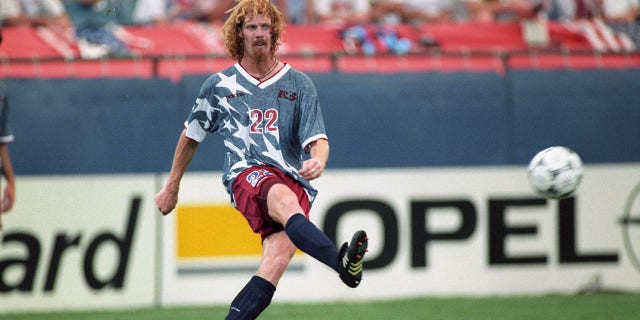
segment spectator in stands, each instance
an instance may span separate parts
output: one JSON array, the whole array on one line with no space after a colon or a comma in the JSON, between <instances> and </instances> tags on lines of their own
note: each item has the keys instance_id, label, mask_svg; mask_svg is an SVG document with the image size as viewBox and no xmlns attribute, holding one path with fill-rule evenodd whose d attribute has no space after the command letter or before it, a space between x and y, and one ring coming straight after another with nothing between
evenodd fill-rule
<instances>
[{"instance_id":1,"label":"spectator in stands","mask_svg":"<svg viewBox=\"0 0 640 320\"><path fill-rule=\"evenodd\" d=\"M131 15L135 6L136 0L65 0L65 7L73 22L77 29L88 26L95 27L101 27L110 23L125 24L130 24L132 20Z\"/></svg>"},{"instance_id":2,"label":"spectator in stands","mask_svg":"<svg viewBox=\"0 0 640 320\"><path fill-rule=\"evenodd\" d=\"M135 0L67 0L65 3L67 11L70 16L75 27L78 40L78 44L81 54L84 58L98 58L106 56L125 56L131 54L131 48L140 49L145 49L150 47L154 44L148 39L137 37L128 32L122 25L134 23L131 15L135 6Z\"/></svg>"},{"instance_id":3,"label":"spectator in stands","mask_svg":"<svg viewBox=\"0 0 640 320\"><path fill-rule=\"evenodd\" d=\"M123 11L119 4L108 0L68 0L64 3L76 29L76 33L78 40L78 44L81 54L85 58L98 58L110 55L128 55L129 51L126 44L115 35L115 29L119 24L118 18Z\"/></svg>"},{"instance_id":4,"label":"spectator in stands","mask_svg":"<svg viewBox=\"0 0 640 320\"><path fill-rule=\"evenodd\" d=\"M639 14L640 1L636 0L597 0L598 10L599 15L605 22L614 23L635 24Z\"/></svg>"},{"instance_id":5,"label":"spectator in stands","mask_svg":"<svg viewBox=\"0 0 640 320\"><path fill-rule=\"evenodd\" d=\"M8 118L9 108L7 95L5 87L0 82L0 173L6 180L6 185L0 201L0 215L1 215L11 210L13 206L15 198L15 178L8 148L8 144L14 140L14 137L10 128ZM0 27L0 46L2 42L2 30ZM2 224L0 220L0 231L2 228Z\"/></svg>"},{"instance_id":6,"label":"spectator in stands","mask_svg":"<svg viewBox=\"0 0 640 320\"><path fill-rule=\"evenodd\" d=\"M295 5L299 2L304 2L304 7L306 11L302 12L302 14L309 14L308 16L309 18L312 8L312 4L314 0L271 0L281 13L286 23L290 22L293 18L291 16L290 12L290 8L295 8ZM301 14L301 11L296 14ZM234 3L238 1L234 1L233 5Z\"/></svg>"},{"instance_id":7,"label":"spectator in stands","mask_svg":"<svg viewBox=\"0 0 640 320\"><path fill-rule=\"evenodd\" d=\"M376 22L391 23L409 23L418 24L447 21L451 20L454 7L454 0L374 0L372 3L372 20Z\"/></svg>"},{"instance_id":8,"label":"spectator in stands","mask_svg":"<svg viewBox=\"0 0 640 320\"><path fill-rule=\"evenodd\" d=\"M281 10L288 24L309 24L317 22L315 15L315 6L316 2L324 0L284 0L285 10ZM278 8L281 4L278 4Z\"/></svg>"},{"instance_id":9,"label":"spectator in stands","mask_svg":"<svg viewBox=\"0 0 640 320\"><path fill-rule=\"evenodd\" d=\"M172 22L177 16L179 12L179 7L177 2L173 0L134 0L133 7L133 11L131 15L131 23L137 25L141 25L164 24Z\"/></svg>"},{"instance_id":10,"label":"spectator in stands","mask_svg":"<svg viewBox=\"0 0 640 320\"><path fill-rule=\"evenodd\" d=\"M65 10L63 3L59 0L0 0L0 19L3 26L26 26L33 27L44 26L67 32L73 32L73 28L70 20Z\"/></svg>"},{"instance_id":11,"label":"spectator in stands","mask_svg":"<svg viewBox=\"0 0 640 320\"><path fill-rule=\"evenodd\" d=\"M640 0L597 0L597 16L601 19L610 27L615 31L623 33L629 36L634 43L636 47L640 46L640 21L637 20L640 18Z\"/></svg>"},{"instance_id":12,"label":"spectator in stands","mask_svg":"<svg viewBox=\"0 0 640 320\"><path fill-rule=\"evenodd\" d=\"M394 24L403 23L405 16L406 12L404 2L404 0L371 0L371 20L376 23L383 23Z\"/></svg>"},{"instance_id":13,"label":"spectator in stands","mask_svg":"<svg viewBox=\"0 0 640 320\"><path fill-rule=\"evenodd\" d=\"M222 24L228 16L227 11L232 8L236 0L173 0L176 5L176 11L175 15L177 19L191 20L195 21ZM283 16L288 17L288 10L287 0L274 0L273 2L276 4L283 14ZM302 1L300 0L290 0L293 1Z\"/></svg>"},{"instance_id":14,"label":"spectator in stands","mask_svg":"<svg viewBox=\"0 0 640 320\"><path fill-rule=\"evenodd\" d=\"M423 23L446 22L451 21L454 7L454 0L408 0L406 6L407 13L405 18L406 22L415 23Z\"/></svg>"},{"instance_id":15,"label":"spectator in stands","mask_svg":"<svg viewBox=\"0 0 640 320\"><path fill-rule=\"evenodd\" d=\"M555 21L573 21L581 19L589 19L595 16L597 9L597 5L595 0L547 0L544 7L548 18Z\"/></svg>"},{"instance_id":16,"label":"spectator in stands","mask_svg":"<svg viewBox=\"0 0 640 320\"><path fill-rule=\"evenodd\" d=\"M467 0L466 2L471 20L484 22L499 21L507 21L538 18L539 13L543 11L544 4L544 0Z\"/></svg>"},{"instance_id":17,"label":"spectator in stands","mask_svg":"<svg viewBox=\"0 0 640 320\"><path fill-rule=\"evenodd\" d=\"M318 23L327 23L343 25L363 24L367 24L370 22L371 14L371 6L369 0L313 0L314 7L313 10L314 19L313 20Z\"/></svg>"},{"instance_id":18,"label":"spectator in stands","mask_svg":"<svg viewBox=\"0 0 640 320\"><path fill-rule=\"evenodd\" d=\"M221 23L225 20L226 16L225 12L233 6L234 0L176 0L178 9L178 18L187 20L191 20L203 22L217 22Z\"/></svg>"},{"instance_id":19,"label":"spectator in stands","mask_svg":"<svg viewBox=\"0 0 640 320\"><path fill-rule=\"evenodd\" d=\"M633 28L633 24L628 25L632 29L624 30L628 26L624 24L614 27L618 22L626 20L629 21L633 20L633 6L637 6L637 0L630 1L622 0L609 1L597 0L549 0L547 10L547 14L550 20L562 21L565 26L582 34L593 47L597 51L603 52L608 51L616 52L625 51L631 51L635 50L636 46L630 36L637 33ZM631 12L624 12L628 8ZM630 17L624 18L625 15Z\"/></svg>"}]
</instances>

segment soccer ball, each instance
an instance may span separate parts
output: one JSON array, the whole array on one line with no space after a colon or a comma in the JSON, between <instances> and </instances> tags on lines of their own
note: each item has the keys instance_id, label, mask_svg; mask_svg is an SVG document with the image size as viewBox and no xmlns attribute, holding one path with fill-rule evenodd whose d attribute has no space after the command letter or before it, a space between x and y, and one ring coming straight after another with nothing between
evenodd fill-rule
<instances>
[{"instance_id":1,"label":"soccer ball","mask_svg":"<svg viewBox=\"0 0 640 320\"><path fill-rule=\"evenodd\" d=\"M569 148L561 146L554 146L543 150L536 154L529 163L528 170L528 179L531 186L534 191L545 198L556 199L561 199L570 196L578 187L582 179L583 172L582 161L578 154Z\"/></svg>"}]
</instances>

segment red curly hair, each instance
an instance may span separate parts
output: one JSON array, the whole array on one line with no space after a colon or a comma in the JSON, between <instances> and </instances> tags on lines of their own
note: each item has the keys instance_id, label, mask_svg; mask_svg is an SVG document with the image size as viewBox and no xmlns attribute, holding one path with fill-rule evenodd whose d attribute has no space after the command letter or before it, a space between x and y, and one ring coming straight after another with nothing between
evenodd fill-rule
<instances>
[{"instance_id":1,"label":"red curly hair","mask_svg":"<svg viewBox=\"0 0 640 320\"><path fill-rule=\"evenodd\" d=\"M244 49L242 40L239 35L246 17L251 16L261 15L266 18L271 20L271 52L276 52L280 44L280 39L284 29L285 22L282 14L270 0L239 0L233 8L226 12L230 14L223 26L222 31L226 50L229 57L236 61L240 61L244 54Z\"/></svg>"}]
</instances>

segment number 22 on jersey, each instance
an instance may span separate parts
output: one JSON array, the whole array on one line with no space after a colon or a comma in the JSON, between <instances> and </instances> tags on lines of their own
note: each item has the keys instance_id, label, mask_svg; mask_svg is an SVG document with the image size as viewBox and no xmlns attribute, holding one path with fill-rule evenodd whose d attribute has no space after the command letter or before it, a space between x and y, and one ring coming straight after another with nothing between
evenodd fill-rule
<instances>
[{"instance_id":1,"label":"number 22 on jersey","mask_svg":"<svg viewBox=\"0 0 640 320\"><path fill-rule=\"evenodd\" d=\"M250 133L261 133L264 131L270 132L274 132L278 131L276 124L278 117L278 111L275 109L268 109L264 111L257 109L253 109L249 111L251 121Z\"/></svg>"}]
</instances>

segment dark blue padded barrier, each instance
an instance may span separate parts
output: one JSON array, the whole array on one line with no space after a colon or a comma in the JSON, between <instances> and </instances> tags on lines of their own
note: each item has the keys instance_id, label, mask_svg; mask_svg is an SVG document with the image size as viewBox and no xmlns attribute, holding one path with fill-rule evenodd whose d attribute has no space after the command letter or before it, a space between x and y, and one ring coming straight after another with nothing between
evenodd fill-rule
<instances>
[{"instance_id":1,"label":"dark blue padded barrier","mask_svg":"<svg viewBox=\"0 0 640 320\"><path fill-rule=\"evenodd\" d=\"M9 81L12 128L17 139L9 146L17 174L59 174L92 173L148 172L165 168L171 152L170 142L175 143L178 131L173 123L187 114L186 109L179 109L180 90L167 81L157 80L150 81L119 79L102 79L98 80L25 80Z\"/></svg>"},{"instance_id":2,"label":"dark blue padded barrier","mask_svg":"<svg viewBox=\"0 0 640 320\"><path fill-rule=\"evenodd\" d=\"M551 145L566 145L578 151L586 162L640 162L640 74L637 70L594 70L580 71L556 70L552 71L512 71L506 74L484 73L360 74L311 74L319 93L331 142L330 168L340 168L517 165L526 164L536 151ZM121 79L5 80L10 90L11 119L16 139L10 146L15 169L18 174L72 174L164 172L169 170L177 136L206 75L186 77L177 84L167 80ZM201 144L189 170L220 170L223 157L222 142L213 134Z\"/></svg>"},{"instance_id":3,"label":"dark blue padded barrier","mask_svg":"<svg viewBox=\"0 0 640 320\"><path fill-rule=\"evenodd\" d=\"M576 71L564 70L529 72L517 71L510 74L513 102L512 124L514 128L514 163L526 162L537 150L549 145L564 145L569 146L578 152L585 162L628 162L640 160L640 71L636 70L592 70Z\"/></svg>"},{"instance_id":4,"label":"dark blue padded barrier","mask_svg":"<svg viewBox=\"0 0 640 320\"><path fill-rule=\"evenodd\" d=\"M461 73L439 74L366 75L339 75L318 77L314 78L320 95L332 145L331 166L352 168L369 167L476 165L500 164L507 162L505 107L505 95L503 81L498 75L491 73Z\"/></svg>"}]
</instances>

